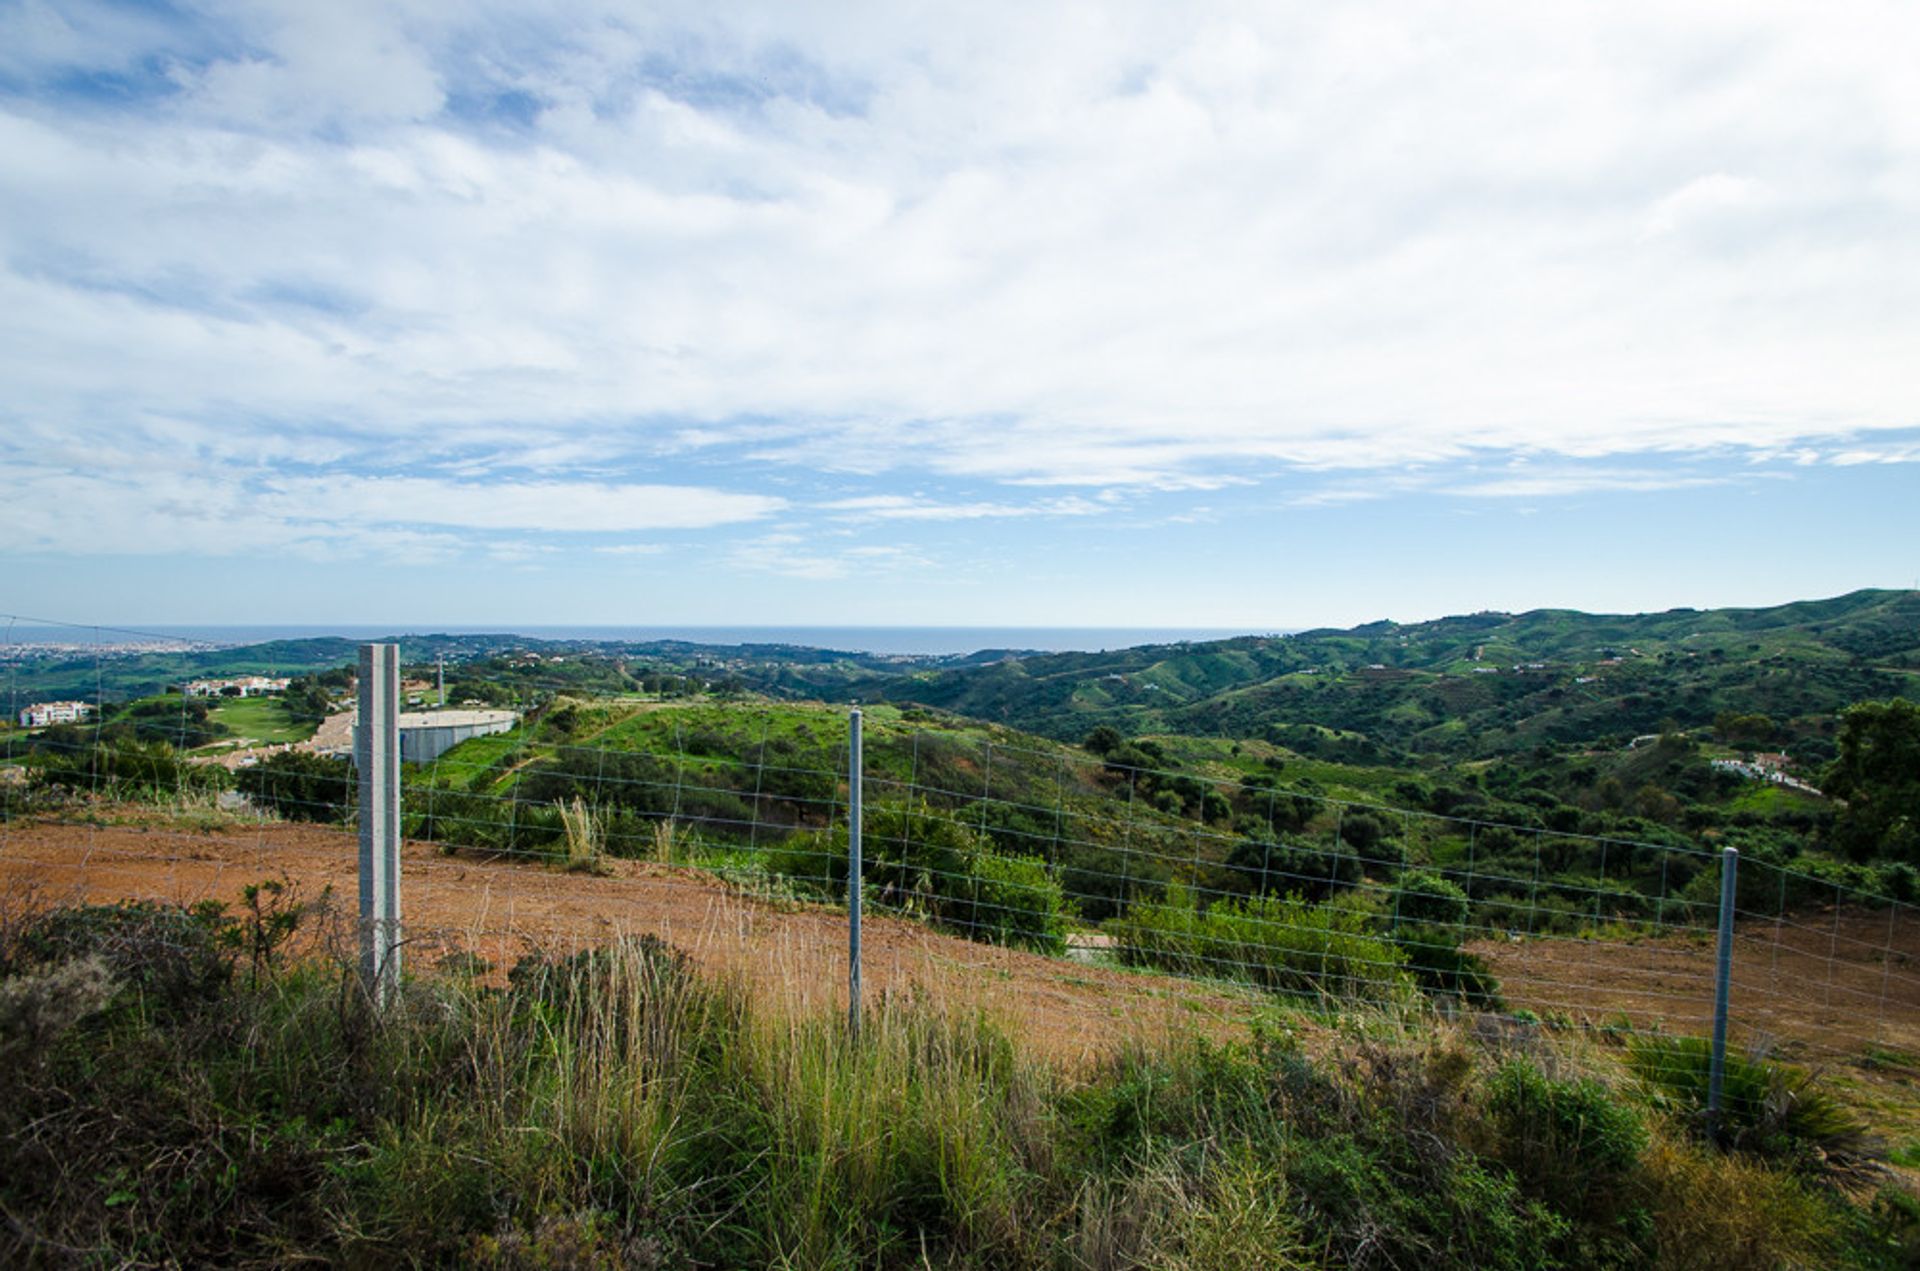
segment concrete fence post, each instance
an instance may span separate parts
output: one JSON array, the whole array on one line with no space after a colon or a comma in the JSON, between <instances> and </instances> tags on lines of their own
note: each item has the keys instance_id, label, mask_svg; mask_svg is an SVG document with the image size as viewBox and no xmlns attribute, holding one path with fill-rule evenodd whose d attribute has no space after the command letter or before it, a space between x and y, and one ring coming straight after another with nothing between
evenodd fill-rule
<instances>
[{"instance_id":1,"label":"concrete fence post","mask_svg":"<svg viewBox=\"0 0 1920 1271\"><path fill-rule=\"evenodd\" d=\"M1725 1064L1738 860L1737 849L1729 845L1722 852L1721 879L1712 1046L1708 1098L1708 1114L1712 1133L1719 1134Z\"/></svg>"},{"instance_id":2,"label":"concrete fence post","mask_svg":"<svg viewBox=\"0 0 1920 1271\"><path fill-rule=\"evenodd\" d=\"M398 734L399 664L397 644L366 644L359 649L358 722L355 729L354 749L359 789L359 902L362 972L370 991L381 1006L390 1000L399 983L401 931L399 862L400 832L400 755Z\"/></svg>"},{"instance_id":3,"label":"concrete fence post","mask_svg":"<svg viewBox=\"0 0 1920 1271\"><path fill-rule=\"evenodd\" d=\"M863 784L863 755L862 712L856 708L849 713L849 826L848 903L850 951L849 987L849 1024L852 1035L857 1038L860 1032L862 1005L861 966Z\"/></svg>"}]
</instances>

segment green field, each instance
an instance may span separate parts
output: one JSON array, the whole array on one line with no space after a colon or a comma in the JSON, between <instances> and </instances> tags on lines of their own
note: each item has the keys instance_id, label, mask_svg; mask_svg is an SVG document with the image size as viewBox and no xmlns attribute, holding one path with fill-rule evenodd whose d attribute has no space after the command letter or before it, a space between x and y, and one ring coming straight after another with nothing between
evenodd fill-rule
<instances>
[{"instance_id":1,"label":"green field","mask_svg":"<svg viewBox=\"0 0 1920 1271\"><path fill-rule=\"evenodd\" d=\"M314 723L294 720L278 698L268 697L225 699L211 711L210 719L230 729L234 737L270 744L305 740L314 734Z\"/></svg>"}]
</instances>

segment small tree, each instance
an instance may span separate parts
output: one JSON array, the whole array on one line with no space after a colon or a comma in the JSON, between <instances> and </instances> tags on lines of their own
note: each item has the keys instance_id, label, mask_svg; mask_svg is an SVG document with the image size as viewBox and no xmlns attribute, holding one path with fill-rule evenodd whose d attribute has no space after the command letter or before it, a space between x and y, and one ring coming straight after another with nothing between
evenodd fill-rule
<instances>
[{"instance_id":1,"label":"small tree","mask_svg":"<svg viewBox=\"0 0 1920 1271\"><path fill-rule=\"evenodd\" d=\"M1886 701L1860 703L1843 712L1837 740L1838 755L1823 777L1824 792L1845 802L1834 826L1835 842L1856 859L1883 858L1911 861L1920 860L1920 705L1900 698Z\"/></svg>"}]
</instances>

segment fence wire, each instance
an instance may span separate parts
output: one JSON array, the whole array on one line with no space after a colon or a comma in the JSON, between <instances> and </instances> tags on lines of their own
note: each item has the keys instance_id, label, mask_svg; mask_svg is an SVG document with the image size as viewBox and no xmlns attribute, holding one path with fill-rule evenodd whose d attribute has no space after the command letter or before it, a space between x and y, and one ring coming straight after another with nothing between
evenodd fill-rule
<instances>
[{"instance_id":1,"label":"fence wire","mask_svg":"<svg viewBox=\"0 0 1920 1271\"><path fill-rule=\"evenodd\" d=\"M1711 1026L1720 860L1695 844L1586 835L1335 797L1273 773L1129 762L906 708L866 709L863 897L868 913L897 920L868 938L868 982L885 991L965 988L1080 1030L1244 1017L1272 1002L1323 1011L1437 1009L1503 1035L1568 1028L1637 1045L1653 1034L1698 1038ZM622 931L654 931L746 976L774 977L789 996L829 1002L844 983L848 763L844 712L820 705L574 694L559 677L519 683L540 696L508 732L468 740L404 775L402 912L409 946L498 975L531 950L592 943ZM232 901L242 884L276 876L345 901L355 887L354 788L350 770L306 743L258 752L229 772L188 699L142 716L131 738L111 728L103 670L124 634L100 630L93 639L90 718L67 727L21 729L17 656L10 656L0 866L9 906L132 898ZM1920 1067L1920 934L1910 904L1798 866L1749 858L1738 869L1731 988L1735 1044L1810 1063ZM1660 1060L1688 1080L1696 1055L1675 1045Z\"/></svg>"}]
</instances>

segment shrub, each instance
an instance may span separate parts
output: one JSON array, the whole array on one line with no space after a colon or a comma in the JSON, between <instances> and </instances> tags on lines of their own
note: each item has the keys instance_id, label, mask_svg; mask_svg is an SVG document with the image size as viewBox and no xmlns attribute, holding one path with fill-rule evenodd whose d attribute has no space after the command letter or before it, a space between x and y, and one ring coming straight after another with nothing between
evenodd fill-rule
<instances>
[{"instance_id":1,"label":"shrub","mask_svg":"<svg viewBox=\"0 0 1920 1271\"><path fill-rule=\"evenodd\" d=\"M1229 853L1224 864L1225 889L1262 895L1297 894L1309 900L1321 901L1359 885L1364 874L1359 857L1336 844L1327 846L1310 843L1288 843L1251 839L1240 842Z\"/></svg>"},{"instance_id":2,"label":"shrub","mask_svg":"<svg viewBox=\"0 0 1920 1271\"><path fill-rule=\"evenodd\" d=\"M357 800L353 768L345 761L300 751L279 752L237 774L236 786L258 807L287 819L316 822L339 822L351 818Z\"/></svg>"},{"instance_id":3,"label":"shrub","mask_svg":"<svg viewBox=\"0 0 1920 1271\"><path fill-rule=\"evenodd\" d=\"M1367 854L1374 850L1386 836L1386 827L1378 817L1366 812L1347 812L1339 820L1339 837L1362 853Z\"/></svg>"},{"instance_id":4,"label":"shrub","mask_svg":"<svg viewBox=\"0 0 1920 1271\"><path fill-rule=\"evenodd\" d=\"M674 949L644 937L517 967L506 991L419 977L377 1011L350 966L309 960L270 978L227 977L194 1012L114 1011L98 1024L70 1019L109 990L103 954L60 960L127 924L98 910L41 919L31 967L14 945L0 977L0 1011L34 996L44 1024L85 1037L9 1067L0 1110L0 1264L654 1266L1225 1267L1456 1267L1900 1265L1920 1211L1900 1193L1855 1198L1756 1161L1639 1133L1637 1122L1592 1083L1559 1081L1523 1063L1479 1082L1479 1053L1445 1036L1414 1046L1356 1027L1332 1059L1313 1056L1289 1031L1259 1028L1253 1045L1188 1040L1139 1045L1070 1074L1029 1058L992 1024L897 995L872 1007L853 1038L839 1010L763 1009L736 984L706 982ZM147 925L199 924L205 917L174 909Z\"/></svg>"},{"instance_id":5,"label":"shrub","mask_svg":"<svg viewBox=\"0 0 1920 1271\"><path fill-rule=\"evenodd\" d=\"M993 851L988 840L971 826L918 802L911 804L882 804L867 810L863 824L862 880L877 905L917 914L972 938L1060 953L1065 947L1066 903L1063 890L1038 858L1003 856ZM845 894L848 865L847 831L843 825L832 829L796 835L766 857L767 871L793 878L821 894L837 897Z\"/></svg>"},{"instance_id":6,"label":"shrub","mask_svg":"<svg viewBox=\"0 0 1920 1271\"><path fill-rule=\"evenodd\" d=\"M1496 1139L1495 1156L1512 1170L1523 1189L1574 1221L1574 1260L1581 1263L1631 1258L1651 1240L1644 1184L1639 1176L1640 1158L1650 1139L1646 1128L1630 1106L1621 1103L1608 1089L1592 1079L1556 1080L1526 1060L1513 1060L1502 1066L1489 1085L1485 1107Z\"/></svg>"},{"instance_id":7,"label":"shrub","mask_svg":"<svg viewBox=\"0 0 1920 1271\"><path fill-rule=\"evenodd\" d=\"M1394 926L1422 926L1463 929L1469 914L1469 901L1465 892L1454 883L1429 870L1415 870L1404 874L1390 893L1388 907Z\"/></svg>"},{"instance_id":8,"label":"shrub","mask_svg":"<svg viewBox=\"0 0 1920 1271\"><path fill-rule=\"evenodd\" d=\"M1314 905L1297 896L1256 898L1223 902L1201 911L1190 888L1171 883L1162 902L1136 902L1124 917L1110 923L1120 957L1133 964L1157 966L1184 974L1238 979L1273 991L1319 997L1382 1002L1405 1001L1412 987L1403 950L1371 933L1371 918L1363 911L1335 903Z\"/></svg>"},{"instance_id":9,"label":"shrub","mask_svg":"<svg viewBox=\"0 0 1920 1271\"><path fill-rule=\"evenodd\" d=\"M226 785L227 773L217 766L191 763L167 742L121 739L109 743L42 756L34 776L40 784L77 792L86 791L118 799L141 800L171 799L190 791L216 790Z\"/></svg>"},{"instance_id":10,"label":"shrub","mask_svg":"<svg viewBox=\"0 0 1920 1271\"><path fill-rule=\"evenodd\" d=\"M5 969L10 974L95 957L114 978L138 991L148 1006L166 1015L183 1012L215 999L232 978L238 941L233 937L233 924L219 904L208 902L188 910L145 900L53 910L28 923L19 934Z\"/></svg>"},{"instance_id":11,"label":"shrub","mask_svg":"<svg viewBox=\"0 0 1920 1271\"><path fill-rule=\"evenodd\" d=\"M1737 1150L1805 1172L1859 1173L1884 1155L1884 1145L1868 1133L1866 1125L1807 1071L1730 1048L1725 1056L1719 1124L1710 1124L1707 1111L1713 1047L1706 1037L1635 1037L1627 1051L1628 1064L1658 1105L1676 1114L1701 1138L1716 1138Z\"/></svg>"},{"instance_id":12,"label":"shrub","mask_svg":"<svg viewBox=\"0 0 1920 1271\"><path fill-rule=\"evenodd\" d=\"M48 1049L86 1017L105 1007L119 991L119 984L104 960L94 953L0 981L0 1063L35 1065L45 1060Z\"/></svg>"},{"instance_id":13,"label":"shrub","mask_svg":"<svg viewBox=\"0 0 1920 1271\"><path fill-rule=\"evenodd\" d=\"M1393 942L1407 955L1409 972L1431 993L1459 998L1483 1009L1503 1009L1497 978L1482 958L1461 948L1471 905L1464 890L1430 870L1417 870L1404 873L1388 897Z\"/></svg>"},{"instance_id":14,"label":"shrub","mask_svg":"<svg viewBox=\"0 0 1920 1271\"><path fill-rule=\"evenodd\" d=\"M1664 1265L1712 1271L1740 1271L1760 1267L1809 1267L1833 1264L1842 1233L1836 1211L1789 1174L1744 1156L1729 1156L1682 1141L1655 1137L1643 1157L1660 1260ZM1902 1265L1901 1260L1890 1258L1880 1265Z\"/></svg>"},{"instance_id":15,"label":"shrub","mask_svg":"<svg viewBox=\"0 0 1920 1271\"><path fill-rule=\"evenodd\" d=\"M1050 954L1065 951L1066 905L1061 887L1051 878L1044 862L1038 858L1004 856L982 851L970 859L975 881L969 906L974 929L969 935L995 943L1024 945Z\"/></svg>"}]
</instances>

